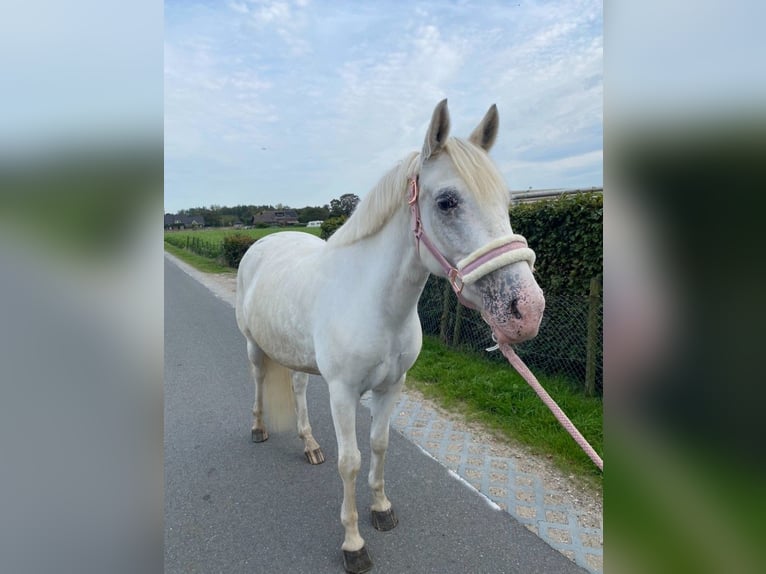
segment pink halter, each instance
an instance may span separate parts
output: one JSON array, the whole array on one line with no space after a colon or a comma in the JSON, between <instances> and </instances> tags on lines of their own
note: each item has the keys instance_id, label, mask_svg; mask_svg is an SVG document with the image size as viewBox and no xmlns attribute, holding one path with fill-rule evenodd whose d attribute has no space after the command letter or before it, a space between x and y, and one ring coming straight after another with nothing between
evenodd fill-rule
<instances>
[{"instance_id":1,"label":"pink halter","mask_svg":"<svg viewBox=\"0 0 766 574\"><path fill-rule=\"evenodd\" d=\"M526 239L520 235L510 235L491 242L476 250L454 265L450 263L433 243L424 231L421 220L418 200L419 198L418 175L409 179L409 195L408 202L412 215L412 228L418 251L421 241L444 270L449 282L461 303L469 307L474 307L461 296L464 285L472 283L489 273L507 265L520 261L527 261L531 268L534 264L535 254L527 245Z\"/></svg>"}]
</instances>

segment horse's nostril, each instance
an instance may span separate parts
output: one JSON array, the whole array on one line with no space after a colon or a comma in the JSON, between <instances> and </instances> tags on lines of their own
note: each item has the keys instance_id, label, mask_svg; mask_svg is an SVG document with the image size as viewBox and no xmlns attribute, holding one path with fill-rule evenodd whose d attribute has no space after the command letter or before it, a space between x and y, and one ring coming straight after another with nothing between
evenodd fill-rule
<instances>
[{"instance_id":1,"label":"horse's nostril","mask_svg":"<svg viewBox=\"0 0 766 574\"><path fill-rule=\"evenodd\" d=\"M518 299L517 297L513 297L511 303L511 313L515 319L521 319L522 317L521 313L519 312L518 305Z\"/></svg>"}]
</instances>

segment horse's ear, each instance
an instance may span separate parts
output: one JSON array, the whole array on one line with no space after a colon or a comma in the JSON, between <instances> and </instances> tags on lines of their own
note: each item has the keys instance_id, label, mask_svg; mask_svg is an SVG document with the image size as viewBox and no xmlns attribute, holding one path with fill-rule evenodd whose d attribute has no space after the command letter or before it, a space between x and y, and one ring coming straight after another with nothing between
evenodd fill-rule
<instances>
[{"instance_id":1,"label":"horse's ear","mask_svg":"<svg viewBox=\"0 0 766 574\"><path fill-rule=\"evenodd\" d=\"M424 161L438 154L443 147L448 137L450 128L450 118L446 98L438 104L434 110L429 128L427 132L421 155L421 160Z\"/></svg>"},{"instance_id":2,"label":"horse's ear","mask_svg":"<svg viewBox=\"0 0 766 574\"><path fill-rule=\"evenodd\" d=\"M496 105L494 103L489 109L482 120L469 137L469 141L487 151L493 146L499 129L499 117Z\"/></svg>"}]
</instances>

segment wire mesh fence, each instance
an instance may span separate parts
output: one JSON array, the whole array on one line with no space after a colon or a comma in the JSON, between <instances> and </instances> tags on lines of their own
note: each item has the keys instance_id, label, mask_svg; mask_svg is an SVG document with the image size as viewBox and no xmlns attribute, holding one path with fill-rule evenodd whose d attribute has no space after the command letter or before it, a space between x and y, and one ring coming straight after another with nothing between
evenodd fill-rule
<instances>
[{"instance_id":1,"label":"wire mesh fence","mask_svg":"<svg viewBox=\"0 0 766 574\"><path fill-rule=\"evenodd\" d=\"M165 241L177 247L188 250L201 256L216 260L221 259L223 254L223 246L222 242L210 241L199 237L195 237L187 235L183 235L165 234Z\"/></svg>"},{"instance_id":2,"label":"wire mesh fence","mask_svg":"<svg viewBox=\"0 0 766 574\"><path fill-rule=\"evenodd\" d=\"M546 308L537 337L514 347L519 355L531 369L553 376L561 376L588 394L602 394L603 382L603 302L598 287L600 283L596 280L592 283L591 296L579 296L571 294L546 294ZM424 333L435 336L452 348L480 353L493 345L490 329L477 312L461 306L449 285L445 280L431 276L419 301L418 309ZM501 352L485 352L480 355L487 361L506 362Z\"/></svg>"}]
</instances>

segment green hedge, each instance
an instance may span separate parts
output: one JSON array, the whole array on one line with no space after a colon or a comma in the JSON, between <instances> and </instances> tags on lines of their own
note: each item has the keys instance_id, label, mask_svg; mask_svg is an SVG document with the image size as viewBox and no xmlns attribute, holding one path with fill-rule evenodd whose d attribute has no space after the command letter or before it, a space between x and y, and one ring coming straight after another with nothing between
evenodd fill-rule
<instances>
[{"instance_id":1,"label":"green hedge","mask_svg":"<svg viewBox=\"0 0 766 574\"><path fill-rule=\"evenodd\" d=\"M530 247L537 253L536 276L540 285L546 293L555 294L563 293L588 296L590 279L602 275L603 263L603 195L595 193L588 193L565 196L555 199L517 205L510 210L513 231L526 236Z\"/></svg>"},{"instance_id":2,"label":"green hedge","mask_svg":"<svg viewBox=\"0 0 766 574\"><path fill-rule=\"evenodd\" d=\"M255 241L255 239L245 234L238 233L225 236L223 240L222 255L225 264L234 268L238 268L241 260L247 250Z\"/></svg>"},{"instance_id":3,"label":"green hedge","mask_svg":"<svg viewBox=\"0 0 766 574\"><path fill-rule=\"evenodd\" d=\"M335 233L335 231L343 225L348 218L348 216L344 215L339 216L330 218L324 221L321 225L321 238L326 240Z\"/></svg>"}]
</instances>

